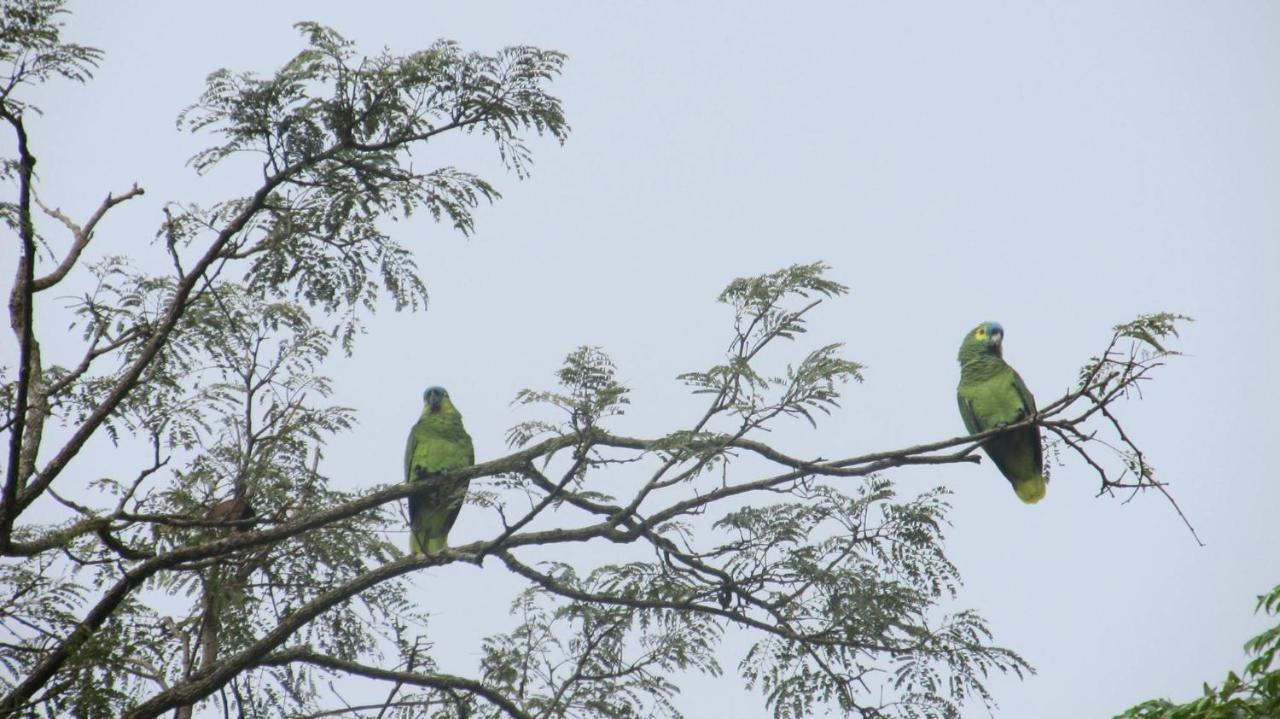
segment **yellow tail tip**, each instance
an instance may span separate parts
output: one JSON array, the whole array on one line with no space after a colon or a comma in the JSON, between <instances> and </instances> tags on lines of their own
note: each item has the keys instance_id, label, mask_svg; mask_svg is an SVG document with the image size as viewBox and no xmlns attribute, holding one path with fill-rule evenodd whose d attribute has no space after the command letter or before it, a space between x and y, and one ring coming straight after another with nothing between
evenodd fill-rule
<instances>
[{"instance_id":1,"label":"yellow tail tip","mask_svg":"<svg viewBox=\"0 0 1280 719\"><path fill-rule=\"evenodd\" d=\"M1045 496L1047 486L1045 480L1042 475L1036 475L1030 479L1014 483L1014 488L1017 495L1024 503L1031 504L1037 503Z\"/></svg>"}]
</instances>

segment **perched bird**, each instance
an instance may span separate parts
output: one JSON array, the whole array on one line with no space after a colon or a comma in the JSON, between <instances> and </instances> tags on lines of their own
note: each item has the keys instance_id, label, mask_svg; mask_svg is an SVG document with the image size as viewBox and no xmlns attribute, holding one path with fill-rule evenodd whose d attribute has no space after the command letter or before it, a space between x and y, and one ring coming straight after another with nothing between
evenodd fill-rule
<instances>
[{"instance_id":1,"label":"perched bird","mask_svg":"<svg viewBox=\"0 0 1280 719\"><path fill-rule=\"evenodd\" d=\"M252 504L238 491L236 496L213 505L206 514L206 519L222 522L239 522L257 517ZM239 533L250 531L250 527L238 524L231 531Z\"/></svg>"},{"instance_id":2,"label":"perched bird","mask_svg":"<svg viewBox=\"0 0 1280 719\"><path fill-rule=\"evenodd\" d=\"M467 467L474 463L474 452L471 438L464 429L461 415L454 406L445 388L434 386L423 392L424 406L421 416L409 433L405 456L405 478L407 482L425 481L433 484L432 490L408 498L410 523L410 552L417 554L435 554L446 547L447 536L458 515L465 497L469 479L442 481L437 475L445 471Z\"/></svg>"},{"instance_id":3,"label":"perched bird","mask_svg":"<svg viewBox=\"0 0 1280 719\"><path fill-rule=\"evenodd\" d=\"M967 431L974 434L1020 422L1034 414L1036 410L1034 398L1019 375L1002 358L1003 329L997 322L984 322L969 332L960 346L958 356L961 372L957 393L959 409ZM1026 503L1035 503L1044 497L1046 490L1039 427L1029 426L991 437L983 442L983 449L1012 485L1019 498Z\"/></svg>"}]
</instances>

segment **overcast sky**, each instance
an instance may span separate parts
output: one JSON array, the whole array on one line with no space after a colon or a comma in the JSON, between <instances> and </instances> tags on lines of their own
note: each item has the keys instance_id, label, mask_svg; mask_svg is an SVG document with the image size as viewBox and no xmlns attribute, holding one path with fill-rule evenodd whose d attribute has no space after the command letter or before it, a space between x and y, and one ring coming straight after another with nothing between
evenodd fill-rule
<instances>
[{"instance_id":1,"label":"overcast sky","mask_svg":"<svg viewBox=\"0 0 1280 719\"><path fill-rule=\"evenodd\" d=\"M989 620L998 643L1018 650L1040 671L1034 678L993 680L999 718L1109 716L1142 699L1165 695L1186 700L1243 663L1241 643L1265 624L1253 614L1254 597L1280 581L1277 523L1280 488L1272 476L1280 225L1280 5L1273 2L604 3L215 2L73 2L66 38L107 52L97 78L84 88L63 83L41 92L46 115L31 127L45 201L83 219L106 193L140 183L148 195L118 209L99 231L97 254L146 252L166 201L211 201L251 190L255 176L225 171L200 179L182 163L205 141L175 131L174 119L216 67L270 72L303 46L291 23L308 18L332 25L368 52L419 50L441 36L483 52L524 42L568 53L567 72L554 86L574 129L567 143L535 142L536 164L528 182L499 172L479 138L446 158L490 175L506 198L478 212L474 238L419 222L404 225L432 297L428 313L379 315L352 358L332 365L339 401L358 409L361 425L327 452L328 473L352 488L399 480L403 438L428 383L448 386L484 460L503 454L503 432L524 417L507 405L520 387L546 387L563 356L580 343L602 345L614 358L635 402L619 428L639 434L664 431L693 413L674 375L714 364L727 336L729 317L713 298L731 278L824 259L853 293L821 309L812 341L846 341L848 356L868 365L865 384L849 388L844 409L814 432L799 422L770 437L785 450L851 455L953 436L963 431L955 406L956 350L965 331L986 318L1005 325L1005 355L1044 404L1070 388L1082 363L1104 347L1112 326L1145 311L1173 310L1196 317L1178 344L1188 355L1162 369L1141 400L1119 410L1207 544L1200 549L1163 498L1098 499L1096 475L1074 460L1056 469L1045 501L1023 507L989 463L895 475L908 494L942 481L955 491L948 547L966 582L954 608L975 607ZM509 596L479 596L475 567L449 567L422 583L442 631L436 647L448 669L472 670L479 650L463 634L470 617L502 611ZM764 716L763 704L730 675L697 684L679 701L692 718L732 706L742 716ZM451 540L464 543L482 534L465 512Z\"/></svg>"}]
</instances>

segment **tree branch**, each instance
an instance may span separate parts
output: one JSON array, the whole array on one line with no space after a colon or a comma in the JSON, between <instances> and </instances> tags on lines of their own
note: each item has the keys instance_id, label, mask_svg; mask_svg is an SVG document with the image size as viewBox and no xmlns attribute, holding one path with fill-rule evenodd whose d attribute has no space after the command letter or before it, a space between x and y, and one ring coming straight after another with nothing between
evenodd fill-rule
<instances>
[{"instance_id":1,"label":"tree branch","mask_svg":"<svg viewBox=\"0 0 1280 719\"><path fill-rule=\"evenodd\" d=\"M134 184L132 188L118 197L108 194L83 228L77 225L59 210L46 207L35 198L47 215L58 220L72 232L74 241L66 256L56 269L47 275L34 280L33 291L37 292L48 289L62 281L75 264L84 249L90 241L97 224L110 209L135 197L145 194L145 190Z\"/></svg>"},{"instance_id":2,"label":"tree branch","mask_svg":"<svg viewBox=\"0 0 1280 719\"><path fill-rule=\"evenodd\" d=\"M187 307L187 300L207 269L217 261L222 250L266 205L269 197L274 190L302 171L348 149L345 145L337 145L269 177L244 206L218 234L203 255L178 283L164 314L134 361L120 373L120 377L107 395L78 427L58 452L19 494L14 479L6 485L6 495L12 490L15 500L6 501L0 514L0 551L10 548L14 521L19 513L33 502L79 452L89 438L132 390L166 342ZM25 391L20 383L21 396L25 401Z\"/></svg>"},{"instance_id":3,"label":"tree branch","mask_svg":"<svg viewBox=\"0 0 1280 719\"><path fill-rule=\"evenodd\" d=\"M533 719L532 715L525 712L507 697L478 681L453 675L437 673L425 674L413 672L388 670L369 666L318 653L308 647L294 647L268 655L258 662L258 666L284 666L294 662L304 662L328 669L366 677L435 689L463 691L480 697L503 710L506 714L515 719Z\"/></svg>"},{"instance_id":4,"label":"tree branch","mask_svg":"<svg viewBox=\"0 0 1280 719\"><path fill-rule=\"evenodd\" d=\"M12 126L16 134L19 156L19 236L22 248L14 285L9 301L11 327L17 336L19 347L19 370L13 410L7 471L0 501L0 552L7 550L11 541L10 526L21 510L19 503L20 488L26 484L22 463L29 399L34 372L33 363L35 347L32 304L36 255L35 234L31 213L33 173L36 159L29 150L27 133L21 116L13 114L8 104L0 101L0 117Z\"/></svg>"}]
</instances>

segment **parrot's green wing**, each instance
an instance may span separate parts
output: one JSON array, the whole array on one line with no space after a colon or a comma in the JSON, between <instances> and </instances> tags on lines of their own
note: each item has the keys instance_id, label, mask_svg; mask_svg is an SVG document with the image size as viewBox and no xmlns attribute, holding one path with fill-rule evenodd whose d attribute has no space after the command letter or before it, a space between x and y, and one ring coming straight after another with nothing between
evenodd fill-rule
<instances>
[{"instance_id":1,"label":"parrot's green wing","mask_svg":"<svg viewBox=\"0 0 1280 719\"><path fill-rule=\"evenodd\" d=\"M969 434L976 434L982 431L974 412L972 402L959 393L957 397L960 412L965 427Z\"/></svg>"},{"instance_id":2,"label":"parrot's green wing","mask_svg":"<svg viewBox=\"0 0 1280 719\"><path fill-rule=\"evenodd\" d=\"M1012 378L1013 389L1018 398L1021 409L1020 414L1019 421L1028 418L1036 412L1036 404L1033 396L1018 373L1011 368L1009 368Z\"/></svg>"},{"instance_id":3,"label":"parrot's green wing","mask_svg":"<svg viewBox=\"0 0 1280 719\"><path fill-rule=\"evenodd\" d=\"M1043 497L1046 489L1043 473L1043 460L1038 426L1020 428L988 439L983 446L988 455L1012 485L1020 499L1028 503L1034 503ZM988 401L977 406L987 408L988 416L984 418L978 412L976 418L983 431L1024 421L1035 413L1034 398L1016 371L1006 365L1002 371L985 383L983 389Z\"/></svg>"},{"instance_id":4,"label":"parrot's green wing","mask_svg":"<svg viewBox=\"0 0 1280 719\"><path fill-rule=\"evenodd\" d=\"M412 471L412 466L413 458L417 445L417 435L416 426L410 431L406 445L404 464L404 477L406 482L413 480Z\"/></svg>"},{"instance_id":5,"label":"parrot's green wing","mask_svg":"<svg viewBox=\"0 0 1280 719\"><path fill-rule=\"evenodd\" d=\"M1018 419L1019 423L1035 415L1037 410L1035 400L1033 396L1018 373L1010 367L1014 390L1019 400L1021 408ZM1038 427L1030 427L1020 432L1030 438L1028 442L1032 450L1032 467L1036 475L1043 477L1043 454Z\"/></svg>"}]
</instances>

